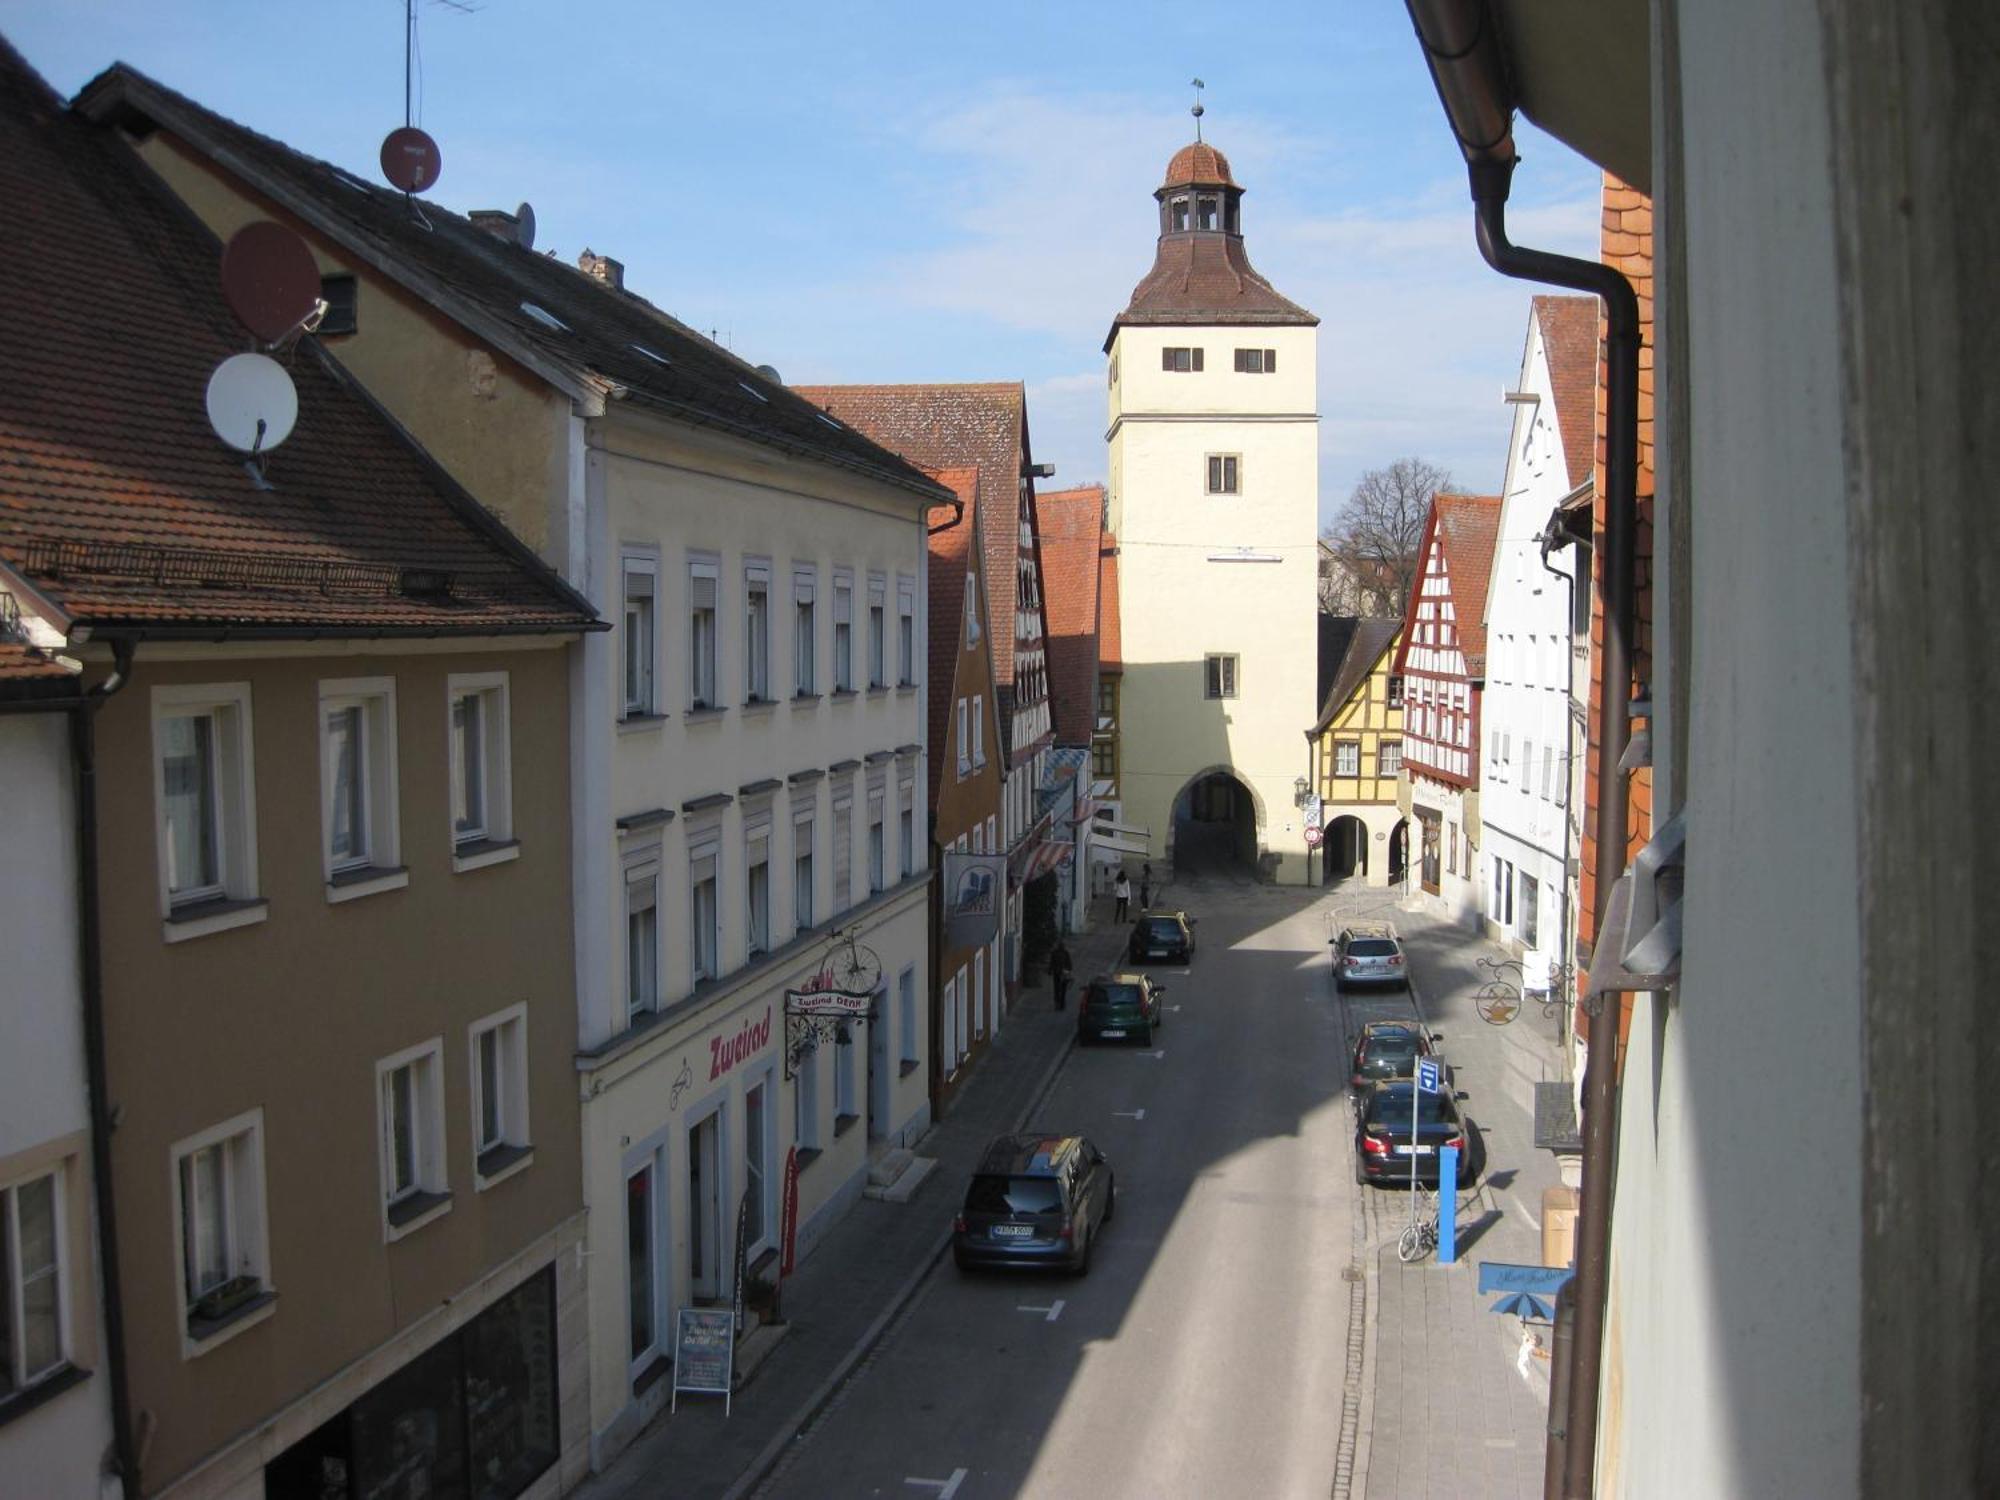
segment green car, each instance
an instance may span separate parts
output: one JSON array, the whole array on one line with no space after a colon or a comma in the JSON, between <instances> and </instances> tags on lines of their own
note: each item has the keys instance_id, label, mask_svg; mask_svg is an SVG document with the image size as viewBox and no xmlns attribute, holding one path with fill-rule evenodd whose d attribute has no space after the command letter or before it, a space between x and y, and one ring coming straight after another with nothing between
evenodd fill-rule
<instances>
[{"instance_id":1,"label":"green car","mask_svg":"<svg viewBox=\"0 0 2000 1500\"><path fill-rule=\"evenodd\" d=\"M1093 978L1085 988L1078 1014L1078 1040L1081 1045L1097 1041L1132 1040L1143 1046L1150 1045L1155 1029L1165 1021L1161 997L1167 992L1145 975L1126 972Z\"/></svg>"}]
</instances>

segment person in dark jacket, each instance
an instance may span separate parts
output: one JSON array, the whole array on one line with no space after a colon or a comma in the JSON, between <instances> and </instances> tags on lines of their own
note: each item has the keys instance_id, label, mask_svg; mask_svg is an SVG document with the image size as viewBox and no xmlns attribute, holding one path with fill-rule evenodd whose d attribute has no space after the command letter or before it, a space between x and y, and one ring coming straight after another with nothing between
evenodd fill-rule
<instances>
[{"instance_id":1,"label":"person in dark jacket","mask_svg":"<svg viewBox=\"0 0 2000 1500\"><path fill-rule=\"evenodd\" d=\"M1071 955L1059 937L1057 942L1048 959L1048 969L1054 994L1054 1007L1059 1010L1064 1009L1073 967Z\"/></svg>"}]
</instances>

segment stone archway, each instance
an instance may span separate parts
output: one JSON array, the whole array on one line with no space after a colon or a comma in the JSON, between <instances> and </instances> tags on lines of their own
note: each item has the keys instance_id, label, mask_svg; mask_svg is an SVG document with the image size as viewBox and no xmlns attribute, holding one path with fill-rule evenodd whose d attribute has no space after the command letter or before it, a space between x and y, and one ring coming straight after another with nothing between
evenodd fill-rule
<instances>
[{"instance_id":1,"label":"stone archway","mask_svg":"<svg viewBox=\"0 0 2000 1500\"><path fill-rule=\"evenodd\" d=\"M1216 764L1191 775L1174 798L1166 855L1176 875L1233 870L1261 876L1264 847L1265 809L1256 791L1229 766Z\"/></svg>"},{"instance_id":2,"label":"stone archway","mask_svg":"<svg viewBox=\"0 0 2000 1500\"><path fill-rule=\"evenodd\" d=\"M1325 827L1322 849L1324 877L1328 882L1351 878L1366 878L1370 869L1370 834L1366 821L1349 813L1334 817Z\"/></svg>"}]
</instances>

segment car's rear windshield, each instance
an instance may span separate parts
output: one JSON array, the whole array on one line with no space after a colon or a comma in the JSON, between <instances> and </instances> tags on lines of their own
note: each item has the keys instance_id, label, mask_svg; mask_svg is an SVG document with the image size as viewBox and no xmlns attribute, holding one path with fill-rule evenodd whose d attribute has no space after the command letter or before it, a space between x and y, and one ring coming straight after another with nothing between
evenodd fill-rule
<instances>
[{"instance_id":1,"label":"car's rear windshield","mask_svg":"<svg viewBox=\"0 0 2000 1500\"><path fill-rule=\"evenodd\" d=\"M1086 1004L1091 1009L1110 1009L1137 1008L1143 1003L1139 986L1127 983L1092 985L1087 993Z\"/></svg>"},{"instance_id":2,"label":"car's rear windshield","mask_svg":"<svg viewBox=\"0 0 2000 1500\"><path fill-rule=\"evenodd\" d=\"M1375 1039L1366 1047L1362 1071L1366 1074L1385 1078L1410 1075L1417 1050L1415 1038L1390 1036Z\"/></svg>"},{"instance_id":3,"label":"car's rear windshield","mask_svg":"<svg viewBox=\"0 0 2000 1500\"><path fill-rule=\"evenodd\" d=\"M1364 957L1382 957L1394 955L1398 950L1397 945L1393 940L1378 938L1356 938L1349 943L1347 951L1350 955Z\"/></svg>"},{"instance_id":4,"label":"car's rear windshield","mask_svg":"<svg viewBox=\"0 0 2000 1500\"><path fill-rule=\"evenodd\" d=\"M1411 1094L1409 1088L1387 1090L1375 1096L1370 1105L1367 1122L1407 1126L1411 1117ZM1440 1093L1420 1092L1418 1096L1417 1114L1420 1123L1426 1125L1451 1123L1447 1099Z\"/></svg>"},{"instance_id":5,"label":"car's rear windshield","mask_svg":"<svg viewBox=\"0 0 2000 1500\"><path fill-rule=\"evenodd\" d=\"M1002 1214L1007 1213L1039 1213L1059 1211L1061 1205L1058 1180L1050 1177L1024 1177L981 1174L974 1177L967 1194L966 1209L971 1212Z\"/></svg>"},{"instance_id":6,"label":"car's rear windshield","mask_svg":"<svg viewBox=\"0 0 2000 1500\"><path fill-rule=\"evenodd\" d=\"M1177 918L1169 917L1154 917L1145 919L1145 927L1150 937L1177 940L1181 935L1181 924Z\"/></svg>"}]
</instances>

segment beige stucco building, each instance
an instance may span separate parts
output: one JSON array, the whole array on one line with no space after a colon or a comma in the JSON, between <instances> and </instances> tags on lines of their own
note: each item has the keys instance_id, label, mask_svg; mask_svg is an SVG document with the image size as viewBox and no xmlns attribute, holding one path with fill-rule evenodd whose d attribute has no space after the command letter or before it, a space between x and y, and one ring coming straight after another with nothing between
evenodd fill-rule
<instances>
[{"instance_id":1,"label":"beige stucco building","mask_svg":"<svg viewBox=\"0 0 2000 1500\"><path fill-rule=\"evenodd\" d=\"M1235 857L1282 881L1304 883L1309 865L1296 784L1308 767L1300 735L1315 719L1315 666L1308 640L1316 617L1317 507L1316 317L1279 294L1249 265L1243 244L1238 187L1221 152L1199 143L1177 152L1158 191L1161 229L1155 266L1114 321L1109 336L1109 527L1119 545L1122 676L1118 692L1120 823L1148 831L1153 859L1182 857L1181 840L1226 845Z\"/></svg>"}]
</instances>

